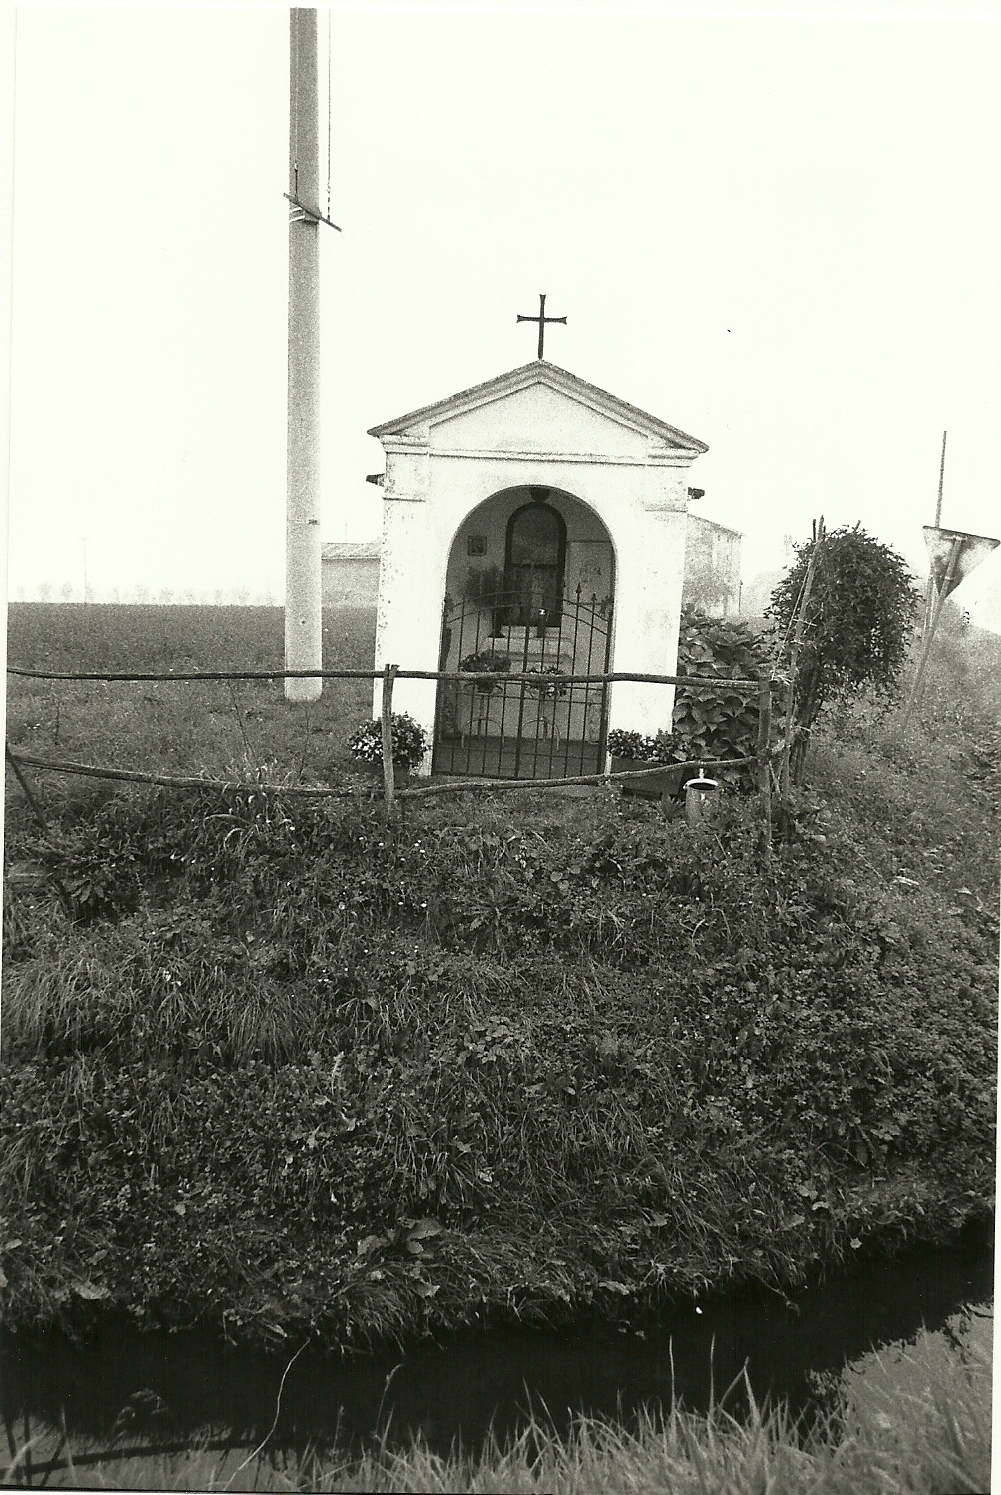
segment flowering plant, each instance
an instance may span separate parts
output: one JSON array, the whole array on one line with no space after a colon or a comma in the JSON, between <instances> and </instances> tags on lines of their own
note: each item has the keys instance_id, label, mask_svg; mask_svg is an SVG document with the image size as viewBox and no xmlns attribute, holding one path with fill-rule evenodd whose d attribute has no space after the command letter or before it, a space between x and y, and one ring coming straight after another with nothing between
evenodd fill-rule
<instances>
[{"instance_id":1,"label":"flowering plant","mask_svg":"<svg viewBox=\"0 0 1001 1495\"><path fill-rule=\"evenodd\" d=\"M511 659L508 654L489 649L466 655L459 663L459 670L468 673L508 673L511 668ZM477 684L477 690L484 694L490 694L502 688L502 681L484 681Z\"/></svg>"},{"instance_id":2,"label":"flowering plant","mask_svg":"<svg viewBox=\"0 0 1001 1495\"><path fill-rule=\"evenodd\" d=\"M672 734L661 730L654 735L641 734L635 731L613 728L607 733L607 747L610 754L617 757L653 763L672 764L679 761L676 740Z\"/></svg>"},{"instance_id":3,"label":"flowering plant","mask_svg":"<svg viewBox=\"0 0 1001 1495\"><path fill-rule=\"evenodd\" d=\"M425 729L407 713L393 714L391 718L392 756L394 765L411 770L417 767L427 751L428 739ZM353 757L361 761L373 763L382 761L382 722L378 718L357 727L348 740L348 747Z\"/></svg>"},{"instance_id":4,"label":"flowering plant","mask_svg":"<svg viewBox=\"0 0 1001 1495\"><path fill-rule=\"evenodd\" d=\"M530 682L529 688L536 690L541 699L553 699L566 696L568 688L563 673L557 664L545 667L530 667L525 673L540 676L539 682Z\"/></svg>"}]
</instances>

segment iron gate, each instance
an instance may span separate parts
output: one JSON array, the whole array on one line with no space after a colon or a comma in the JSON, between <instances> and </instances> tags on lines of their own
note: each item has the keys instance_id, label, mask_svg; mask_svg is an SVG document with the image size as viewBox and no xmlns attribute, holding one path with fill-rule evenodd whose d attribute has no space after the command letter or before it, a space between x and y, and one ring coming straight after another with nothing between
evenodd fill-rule
<instances>
[{"instance_id":1,"label":"iron gate","mask_svg":"<svg viewBox=\"0 0 1001 1495\"><path fill-rule=\"evenodd\" d=\"M527 623L523 608L466 600L453 609L447 599L443 623L440 670L460 672L469 679L439 682L432 767L434 773L505 778L558 778L598 772L604 767L608 689L606 683L571 684L562 676L606 673L609 668L612 616L611 602L583 598L579 590ZM478 681L477 676L489 670L538 675L538 683Z\"/></svg>"}]
</instances>

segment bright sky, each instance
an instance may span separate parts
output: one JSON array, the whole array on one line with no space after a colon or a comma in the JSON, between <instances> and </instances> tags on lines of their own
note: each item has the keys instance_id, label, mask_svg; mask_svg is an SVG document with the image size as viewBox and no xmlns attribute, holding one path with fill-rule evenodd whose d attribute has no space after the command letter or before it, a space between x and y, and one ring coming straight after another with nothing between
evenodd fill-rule
<instances>
[{"instance_id":1,"label":"bright sky","mask_svg":"<svg viewBox=\"0 0 1001 1495\"><path fill-rule=\"evenodd\" d=\"M384 461L367 428L532 359L536 328L514 323L547 293L547 312L570 319L546 334L548 358L709 443L690 480L707 491L700 512L744 531L744 577L781 564L783 535L807 538L812 518L861 523L926 574L921 526L933 521L942 431L948 427L943 523L1001 536L1001 2L953 6L821 4L747 9L482 5L358 5L320 12L321 155L326 147L328 29L331 61L331 216L345 231L321 230L324 539L372 539L380 530L380 491L364 482ZM91 595L265 593L283 596L289 13L273 6L28 5L17 9L9 564L11 596L82 589L84 560ZM1001 550L956 593L978 622L1001 630Z\"/></svg>"}]
</instances>

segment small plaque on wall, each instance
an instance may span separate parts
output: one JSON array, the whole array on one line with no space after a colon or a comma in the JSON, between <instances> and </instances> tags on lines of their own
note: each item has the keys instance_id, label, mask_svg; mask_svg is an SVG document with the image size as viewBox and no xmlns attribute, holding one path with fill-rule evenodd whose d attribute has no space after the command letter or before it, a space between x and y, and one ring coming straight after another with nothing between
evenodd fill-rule
<instances>
[{"instance_id":1,"label":"small plaque on wall","mask_svg":"<svg viewBox=\"0 0 1001 1495\"><path fill-rule=\"evenodd\" d=\"M470 534L467 538L467 555L471 557L479 557L487 554L488 544L486 535L476 535Z\"/></svg>"}]
</instances>

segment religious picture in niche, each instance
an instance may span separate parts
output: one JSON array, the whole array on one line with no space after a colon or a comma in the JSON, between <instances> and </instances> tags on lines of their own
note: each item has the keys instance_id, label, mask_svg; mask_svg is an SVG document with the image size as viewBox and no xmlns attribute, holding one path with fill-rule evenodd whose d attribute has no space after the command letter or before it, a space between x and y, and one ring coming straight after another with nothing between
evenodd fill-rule
<instances>
[{"instance_id":1,"label":"religious picture in niche","mask_svg":"<svg viewBox=\"0 0 1001 1495\"><path fill-rule=\"evenodd\" d=\"M487 554L487 539L486 535L471 534L467 536L467 555L471 557L481 557Z\"/></svg>"},{"instance_id":2,"label":"religious picture in niche","mask_svg":"<svg viewBox=\"0 0 1001 1495\"><path fill-rule=\"evenodd\" d=\"M509 599L506 621L509 626L552 626L559 621L562 609L566 539L565 526L559 513L548 504L532 502L513 513L508 525L506 551L505 590Z\"/></svg>"}]
</instances>

